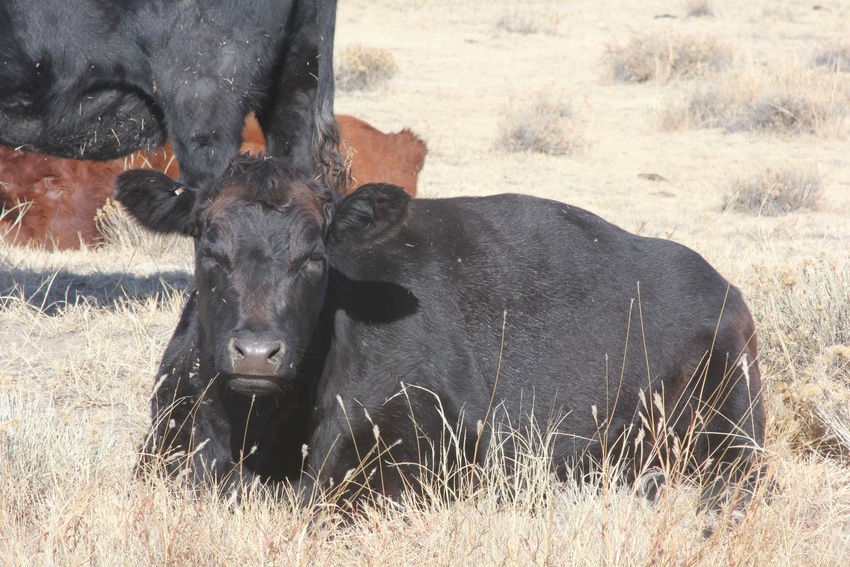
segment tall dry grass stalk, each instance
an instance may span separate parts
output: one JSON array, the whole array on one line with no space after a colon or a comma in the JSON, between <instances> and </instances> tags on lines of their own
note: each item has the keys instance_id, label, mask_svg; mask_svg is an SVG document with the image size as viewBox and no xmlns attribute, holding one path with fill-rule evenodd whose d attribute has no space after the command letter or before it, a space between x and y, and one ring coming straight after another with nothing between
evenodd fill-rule
<instances>
[{"instance_id":1,"label":"tall dry grass stalk","mask_svg":"<svg viewBox=\"0 0 850 567\"><path fill-rule=\"evenodd\" d=\"M141 432L137 421L127 427L115 413L102 422L93 422L45 398L15 399L0 395L0 480L2 484L0 553L14 563L58 564L116 562L126 565L203 564L466 565L518 564L635 565L800 564L835 564L848 550L848 544L833 534L850 512L850 475L824 461L784 457L771 503L758 494L751 511L737 524L719 530L708 540L699 535L706 519L694 512L698 496L694 487L684 484L667 488L653 505L610 476L589 484L553 482L545 449L534 440L546 440L545 432L536 432L509 470L500 465L479 468L480 482L453 501L407 497L399 504L365 506L350 523L328 516L318 507L302 511L262 490L252 492L235 508L207 493L187 498L156 478L136 481L131 474L135 445ZM430 489L440 494L440 484Z\"/></svg>"}]
</instances>

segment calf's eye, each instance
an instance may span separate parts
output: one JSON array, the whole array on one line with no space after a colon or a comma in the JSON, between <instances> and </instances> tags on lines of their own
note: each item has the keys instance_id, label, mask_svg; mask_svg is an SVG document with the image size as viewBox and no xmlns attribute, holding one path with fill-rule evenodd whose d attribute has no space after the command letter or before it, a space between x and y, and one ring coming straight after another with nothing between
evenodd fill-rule
<instances>
[{"instance_id":1,"label":"calf's eye","mask_svg":"<svg viewBox=\"0 0 850 567\"><path fill-rule=\"evenodd\" d=\"M201 254L202 260L206 265L211 266L215 265L216 266L220 265L218 258L216 258L212 251L209 247L203 247L200 252Z\"/></svg>"}]
</instances>

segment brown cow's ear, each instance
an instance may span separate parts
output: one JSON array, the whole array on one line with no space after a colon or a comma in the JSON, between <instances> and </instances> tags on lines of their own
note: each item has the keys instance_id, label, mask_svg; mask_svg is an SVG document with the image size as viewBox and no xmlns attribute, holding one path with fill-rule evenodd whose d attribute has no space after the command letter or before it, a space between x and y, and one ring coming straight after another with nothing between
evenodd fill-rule
<instances>
[{"instance_id":1,"label":"brown cow's ear","mask_svg":"<svg viewBox=\"0 0 850 567\"><path fill-rule=\"evenodd\" d=\"M148 229L162 233L176 233L192 236L198 236L197 208L198 196L197 192L173 180L162 172L146 169L137 169L124 172L118 176L115 182L116 198L135 219Z\"/></svg>"},{"instance_id":2,"label":"brown cow's ear","mask_svg":"<svg viewBox=\"0 0 850 567\"><path fill-rule=\"evenodd\" d=\"M335 208L329 230L328 242L332 244L347 241L372 242L392 234L397 227L401 225L408 215L409 195L400 187L394 185L379 183L371 183L362 186L338 202Z\"/></svg>"}]
</instances>

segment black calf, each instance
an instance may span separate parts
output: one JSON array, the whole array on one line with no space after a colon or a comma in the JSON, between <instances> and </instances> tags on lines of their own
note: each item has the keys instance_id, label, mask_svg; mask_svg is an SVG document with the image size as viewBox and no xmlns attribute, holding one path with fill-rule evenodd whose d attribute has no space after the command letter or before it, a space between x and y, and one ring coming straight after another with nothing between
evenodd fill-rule
<instances>
[{"instance_id":1,"label":"black calf","mask_svg":"<svg viewBox=\"0 0 850 567\"><path fill-rule=\"evenodd\" d=\"M190 461L172 465L172 474L187 466L195 482L228 480L238 462L243 475L316 483L322 488L349 481L349 498L362 486L393 496L446 464L438 445L445 440L445 423L453 427L465 460L481 462L489 445L500 441L508 463L517 455L505 425L552 427L553 468L560 474L592 472L606 458L634 474L661 463L680 459L683 468L704 473L704 503L713 505L725 498L733 483L751 486L765 430L754 323L740 293L694 252L673 242L632 235L581 209L561 203L520 195L412 201L397 187L372 183L340 200L278 160L240 158L209 193L180 192L168 177L128 171L118 181L118 197L139 220L154 230L183 232L196 238L196 286L161 364L161 383L154 399L151 454L193 453Z\"/></svg>"}]
</instances>

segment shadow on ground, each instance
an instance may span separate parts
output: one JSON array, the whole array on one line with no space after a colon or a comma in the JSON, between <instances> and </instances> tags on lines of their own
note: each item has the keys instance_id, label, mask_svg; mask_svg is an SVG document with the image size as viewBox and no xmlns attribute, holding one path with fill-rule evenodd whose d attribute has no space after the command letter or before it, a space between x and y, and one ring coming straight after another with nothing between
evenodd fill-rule
<instances>
[{"instance_id":1,"label":"shadow on ground","mask_svg":"<svg viewBox=\"0 0 850 567\"><path fill-rule=\"evenodd\" d=\"M193 283L191 274L181 271L171 271L149 276L138 276L133 274L96 272L83 274L61 269L57 271L7 269L0 271L0 309L7 308L12 302L22 300L46 314L54 315L69 306L85 303L95 306L109 308L130 301L143 301L151 298L164 299L174 294L188 291Z\"/></svg>"}]
</instances>

